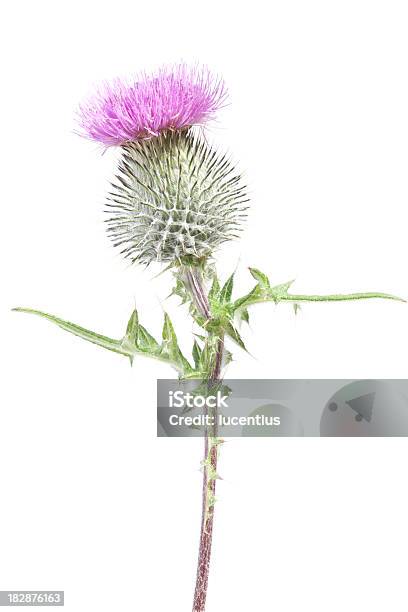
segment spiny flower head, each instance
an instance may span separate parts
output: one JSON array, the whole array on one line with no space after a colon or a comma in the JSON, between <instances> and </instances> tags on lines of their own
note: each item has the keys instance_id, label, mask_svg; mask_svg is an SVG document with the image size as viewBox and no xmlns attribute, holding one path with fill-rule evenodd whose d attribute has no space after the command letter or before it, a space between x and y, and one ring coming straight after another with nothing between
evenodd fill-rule
<instances>
[{"instance_id":1,"label":"spiny flower head","mask_svg":"<svg viewBox=\"0 0 408 612\"><path fill-rule=\"evenodd\" d=\"M107 221L108 231L116 246L121 247L122 254L133 262L149 264L154 261L165 262L174 262L185 257L205 258L224 242L237 236L246 208L245 186L226 155L220 155L207 144L202 136L193 134L192 129L176 132L168 131L155 138L130 143L124 146L116 183L110 196L108 206L110 217Z\"/></svg>"},{"instance_id":2,"label":"spiny flower head","mask_svg":"<svg viewBox=\"0 0 408 612\"><path fill-rule=\"evenodd\" d=\"M78 118L82 135L106 146L119 145L156 136L167 130L177 130L196 125L202 125L214 117L215 112L225 103L227 93L223 80L212 75L206 67L189 67L184 64L172 66L166 66L151 75L144 74L132 82L128 82L118 79L110 83L105 83L98 92L79 106Z\"/></svg>"}]
</instances>

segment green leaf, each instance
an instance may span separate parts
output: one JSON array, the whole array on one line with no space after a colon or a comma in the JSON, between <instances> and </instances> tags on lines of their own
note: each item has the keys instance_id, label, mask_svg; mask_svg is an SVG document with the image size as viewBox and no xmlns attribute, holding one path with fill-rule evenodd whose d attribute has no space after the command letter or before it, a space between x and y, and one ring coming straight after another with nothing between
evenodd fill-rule
<instances>
[{"instance_id":1,"label":"green leaf","mask_svg":"<svg viewBox=\"0 0 408 612\"><path fill-rule=\"evenodd\" d=\"M174 330L171 320L167 313L164 314L164 322L162 334L162 338L163 340L161 348L161 355L169 358L172 362L180 365L184 371L189 371L192 369L189 363L183 355L178 345L177 337Z\"/></svg>"},{"instance_id":2,"label":"green leaf","mask_svg":"<svg viewBox=\"0 0 408 612\"><path fill-rule=\"evenodd\" d=\"M162 333L162 337L163 341L161 350L163 354L167 354L171 357L178 356L179 349L176 335L170 318L166 312L164 318L164 323Z\"/></svg>"},{"instance_id":3,"label":"green leaf","mask_svg":"<svg viewBox=\"0 0 408 612\"><path fill-rule=\"evenodd\" d=\"M205 340L205 343L201 355L200 363L201 363L200 369L202 373L203 378L208 376L212 369L214 364L218 347L218 337L214 335L209 334Z\"/></svg>"},{"instance_id":4,"label":"green leaf","mask_svg":"<svg viewBox=\"0 0 408 612\"><path fill-rule=\"evenodd\" d=\"M157 342L147 331L143 326L139 324L138 315L136 308L130 318L127 326L126 333L122 341L122 347L132 353L141 352L153 357L159 357L161 348ZM133 362L132 357L131 360Z\"/></svg>"},{"instance_id":5,"label":"green leaf","mask_svg":"<svg viewBox=\"0 0 408 612\"><path fill-rule=\"evenodd\" d=\"M224 361L223 366L225 367L230 364L233 360L233 355L229 350L225 349L224 350Z\"/></svg>"},{"instance_id":6,"label":"green leaf","mask_svg":"<svg viewBox=\"0 0 408 612\"><path fill-rule=\"evenodd\" d=\"M138 345L138 335L139 329L138 314L135 308L130 318L127 325L126 333L126 337L130 342L136 346Z\"/></svg>"},{"instance_id":7,"label":"green leaf","mask_svg":"<svg viewBox=\"0 0 408 612\"><path fill-rule=\"evenodd\" d=\"M246 346L245 345L240 335L236 329L231 322L226 322L225 325L224 330L225 328L225 333L241 348L245 351L247 352Z\"/></svg>"},{"instance_id":8,"label":"green leaf","mask_svg":"<svg viewBox=\"0 0 408 612\"><path fill-rule=\"evenodd\" d=\"M179 278L176 278L176 283L168 297L174 296L173 295L181 298L181 304L186 304L189 300L189 296L183 283Z\"/></svg>"},{"instance_id":9,"label":"green leaf","mask_svg":"<svg viewBox=\"0 0 408 612\"><path fill-rule=\"evenodd\" d=\"M194 333L194 336L201 340L203 342L207 341L206 340L206 337L200 334Z\"/></svg>"},{"instance_id":10,"label":"green leaf","mask_svg":"<svg viewBox=\"0 0 408 612\"><path fill-rule=\"evenodd\" d=\"M249 313L247 308L245 308L239 313L240 315L241 320L242 320L248 324L249 324Z\"/></svg>"},{"instance_id":11,"label":"green leaf","mask_svg":"<svg viewBox=\"0 0 408 612\"><path fill-rule=\"evenodd\" d=\"M232 295L233 286L234 282L234 273L233 273L226 282L221 290L219 298L220 302L220 303L224 304L229 303Z\"/></svg>"},{"instance_id":12,"label":"green leaf","mask_svg":"<svg viewBox=\"0 0 408 612\"><path fill-rule=\"evenodd\" d=\"M264 273L259 270L255 268L250 267L249 270L252 276L259 282L262 287L269 288L270 286L270 282L268 278Z\"/></svg>"},{"instance_id":13,"label":"green leaf","mask_svg":"<svg viewBox=\"0 0 408 612\"><path fill-rule=\"evenodd\" d=\"M294 302L327 302L350 301L370 299L383 299L399 301L405 303L407 301L395 295L378 292L367 292L365 293L341 294L319 295L304 295L288 294L282 297L282 300Z\"/></svg>"},{"instance_id":14,"label":"green leaf","mask_svg":"<svg viewBox=\"0 0 408 612\"><path fill-rule=\"evenodd\" d=\"M288 296L288 291L290 287L294 281L293 280L276 286L268 289L267 293L268 297L277 303Z\"/></svg>"},{"instance_id":15,"label":"green leaf","mask_svg":"<svg viewBox=\"0 0 408 612\"><path fill-rule=\"evenodd\" d=\"M143 326L139 324L138 333L138 349L143 352L156 355L160 354L161 348L159 344L155 339Z\"/></svg>"},{"instance_id":16,"label":"green leaf","mask_svg":"<svg viewBox=\"0 0 408 612\"><path fill-rule=\"evenodd\" d=\"M214 301L218 299L220 290L220 287L218 279L216 275L214 275L213 281L208 297L210 304L214 302Z\"/></svg>"},{"instance_id":17,"label":"green leaf","mask_svg":"<svg viewBox=\"0 0 408 612\"><path fill-rule=\"evenodd\" d=\"M249 293L235 301L232 306L232 312L234 312L253 303L260 301L265 292L262 289L258 283Z\"/></svg>"},{"instance_id":18,"label":"green leaf","mask_svg":"<svg viewBox=\"0 0 408 612\"><path fill-rule=\"evenodd\" d=\"M162 347L156 341L138 321L137 310L133 311L128 323L125 336L119 340L110 338L54 316L37 310L22 308L13 308L14 311L37 315L55 324L64 330L85 340L109 350L123 355L129 358L132 364L135 355L139 354L161 360L174 367L183 376L192 372L192 367L182 354L177 344L177 340L170 319L165 320L165 327L163 331L163 343Z\"/></svg>"},{"instance_id":19,"label":"green leaf","mask_svg":"<svg viewBox=\"0 0 408 612\"><path fill-rule=\"evenodd\" d=\"M192 355L193 357L196 370L199 370L201 365L201 360L202 350L196 340L194 340L193 348L192 351Z\"/></svg>"},{"instance_id":20,"label":"green leaf","mask_svg":"<svg viewBox=\"0 0 408 612\"><path fill-rule=\"evenodd\" d=\"M111 351L116 352L132 359L133 355L131 350L122 346L122 340L116 340L94 332L70 322L64 320L49 314L37 310L24 308L14 308L13 311L37 315L55 324L64 330L85 340L107 349Z\"/></svg>"},{"instance_id":21,"label":"green leaf","mask_svg":"<svg viewBox=\"0 0 408 612\"><path fill-rule=\"evenodd\" d=\"M250 268L251 273L258 282L251 292L235 301L232 306L232 312L241 315L241 311L254 304L274 301L277 305L280 301L285 301L294 303L295 312L299 311L300 306L299 302L331 302L350 301L370 299L386 299L404 302L406 301L394 295L378 292L370 292L346 294L314 295L290 294L289 289L293 281L270 287L268 278L261 272L253 268Z\"/></svg>"}]
</instances>

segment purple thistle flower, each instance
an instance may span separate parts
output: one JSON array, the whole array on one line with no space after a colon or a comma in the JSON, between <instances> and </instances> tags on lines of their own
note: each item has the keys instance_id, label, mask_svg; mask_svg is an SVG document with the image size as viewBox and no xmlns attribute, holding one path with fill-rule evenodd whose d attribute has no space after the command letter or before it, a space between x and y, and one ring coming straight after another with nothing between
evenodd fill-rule
<instances>
[{"instance_id":1,"label":"purple thistle flower","mask_svg":"<svg viewBox=\"0 0 408 612\"><path fill-rule=\"evenodd\" d=\"M91 97L79 106L79 124L81 128L81 135L101 143L106 146L121 145L130 141L136 141L157 136L165 130L178 130L195 125L202 125L213 118L217 110L221 108L228 96L223 79L213 76L206 67L189 67L184 64L174 66L164 66L152 75L142 74L140 78L132 82L127 82L117 79L111 83L106 83Z\"/></svg>"}]
</instances>

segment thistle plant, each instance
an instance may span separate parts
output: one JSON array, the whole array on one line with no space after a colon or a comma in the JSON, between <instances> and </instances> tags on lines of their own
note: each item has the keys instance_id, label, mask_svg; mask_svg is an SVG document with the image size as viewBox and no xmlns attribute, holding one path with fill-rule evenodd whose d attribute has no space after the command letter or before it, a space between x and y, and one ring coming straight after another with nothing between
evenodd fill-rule
<instances>
[{"instance_id":1,"label":"thistle plant","mask_svg":"<svg viewBox=\"0 0 408 612\"><path fill-rule=\"evenodd\" d=\"M182 354L170 316L165 312L161 338L157 339L141 324L137 310L132 312L122 338L113 339L47 313L25 308L15 310L39 315L69 332L99 346L127 357L131 361L140 356L158 359L175 369L180 379L198 379L209 389L220 382L231 356L229 343L246 350L237 322L249 320L249 310L254 304L290 302L296 309L301 302L329 302L377 298L400 300L395 296L377 292L325 295L301 295L290 292L292 282L274 285L265 273L254 267L248 270L256 282L250 292L240 296L234 296L234 273L221 283L215 267L215 254L223 243L238 237L247 213L248 199L242 177L228 157L208 144L202 129L226 102L227 92L223 80L214 76L205 68L182 65L163 68L152 75L142 74L138 79L127 82L120 80L105 84L78 108L79 133L105 147L118 146L121 152L119 166L106 201L107 232L114 245L130 262L148 266L156 262L172 275L172 294L180 297L196 325L190 359ZM215 431L206 430L204 438L202 512L197 573L192 612L203 612L205 608L213 532L218 455L222 441Z\"/></svg>"}]
</instances>

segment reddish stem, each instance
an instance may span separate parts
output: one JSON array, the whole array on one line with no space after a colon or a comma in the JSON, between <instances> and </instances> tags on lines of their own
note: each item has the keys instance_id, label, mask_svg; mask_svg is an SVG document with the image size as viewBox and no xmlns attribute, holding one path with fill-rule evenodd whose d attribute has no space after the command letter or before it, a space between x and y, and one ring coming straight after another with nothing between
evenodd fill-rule
<instances>
[{"instance_id":1,"label":"reddish stem","mask_svg":"<svg viewBox=\"0 0 408 612\"><path fill-rule=\"evenodd\" d=\"M214 507L207 511L207 498L209 491L213 497L215 494L215 486L216 480L212 479L208 484L208 470L204 467L203 484L203 510L200 539L198 561L196 581L193 604L193 612L204 612L207 593L210 562L211 555L214 515ZM205 460L209 459L212 470L217 470L218 445L212 446L208 456L208 438L206 435L205 442Z\"/></svg>"},{"instance_id":2,"label":"reddish stem","mask_svg":"<svg viewBox=\"0 0 408 612\"><path fill-rule=\"evenodd\" d=\"M216 426L210 431L206 430L204 441L203 480L202 495L202 517L196 581L193 604L193 612L204 612L206 602L211 554L214 518L214 506L219 439L217 438ZM207 321L211 317L210 308L206 291L202 279L200 271L194 268L187 271L187 281L197 308ZM208 383L209 389L220 380L224 347L224 337L218 337L217 341L213 367ZM217 416L215 413L215 422Z\"/></svg>"}]
</instances>

